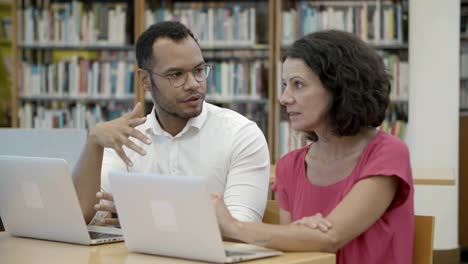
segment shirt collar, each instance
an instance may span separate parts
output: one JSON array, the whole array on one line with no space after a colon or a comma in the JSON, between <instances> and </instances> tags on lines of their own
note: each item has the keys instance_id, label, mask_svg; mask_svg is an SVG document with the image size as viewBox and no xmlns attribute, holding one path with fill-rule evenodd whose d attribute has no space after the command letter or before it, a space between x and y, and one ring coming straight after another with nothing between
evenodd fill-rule
<instances>
[{"instance_id":1,"label":"shirt collar","mask_svg":"<svg viewBox=\"0 0 468 264\"><path fill-rule=\"evenodd\" d=\"M169 135L160 125L156 117L155 112L155 108L154 105L151 114L147 115L147 119L143 126L145 132L155 135ZM207 111L208 104L205 102L203 102L202 112L197 116L189 119L186 125L178 135L182 135L184 133L190 128L192 127L200 130L205 123L207 119Z\"/></svg>"}]
</instances>

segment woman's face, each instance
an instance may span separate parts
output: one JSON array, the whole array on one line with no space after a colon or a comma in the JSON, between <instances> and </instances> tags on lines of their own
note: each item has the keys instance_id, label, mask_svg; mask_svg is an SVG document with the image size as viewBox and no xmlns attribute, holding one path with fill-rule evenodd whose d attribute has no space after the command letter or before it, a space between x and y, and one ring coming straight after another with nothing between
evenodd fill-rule
<instances>
[{"instance_id":1,"label":"woman's face","mask_svg":"<svg viewBox=\"0 0 468 264\"><path fill-rule=\"evenodd\" d=\"M331 93L324 87L319 78L304 62L302 59L288 58L283 62L282 75L282 80L283 92L280 99L280 103L285 107L293 129L304 132L313 131L317 132L326 128L326 121L332 99Z\"/></svg>"}]
</instances>

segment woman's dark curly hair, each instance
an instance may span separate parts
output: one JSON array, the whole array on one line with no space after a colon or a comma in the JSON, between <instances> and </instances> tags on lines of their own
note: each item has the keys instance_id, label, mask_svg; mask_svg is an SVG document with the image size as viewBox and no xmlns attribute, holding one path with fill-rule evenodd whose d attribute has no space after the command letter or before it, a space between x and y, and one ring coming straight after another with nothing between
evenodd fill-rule
<instances>
[{"instance_id":1,"label":"woman's dark curly hair","mask_svg":"<svg viewBox=\"0 0 468 264\"><path fill-rule=\"evenodd\" d=\"M333 133L339 136L350 136L358 134L361 128L370 127L378 127L384 120L386 110L390 102L389 96L391 87L390 77L386 70L381 58L374 49L352 34L336 30L328 30L309 34L295 41L291 47L287 49L283 57L283 62L288 58L302 59L318 77L322 83L332 94L332 102L327 116L333 128ZM318 141L317 135L313 131L306 133L309 140Z\"/></svg>"}]
</instances>

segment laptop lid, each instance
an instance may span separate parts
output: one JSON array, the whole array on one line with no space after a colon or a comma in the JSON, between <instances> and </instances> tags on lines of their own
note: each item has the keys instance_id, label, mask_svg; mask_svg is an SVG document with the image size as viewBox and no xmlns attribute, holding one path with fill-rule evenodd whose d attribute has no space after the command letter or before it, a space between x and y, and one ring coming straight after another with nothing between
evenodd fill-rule
<instances>
[{"instance_id":1,"label":"laptop lid","mask_svg":"<svg viewBox=\"0 0 468 264\"><path fill-rule=\"evenodd\" d=\"M110 242L122 240L122 235L119 240L115 235L105 239L91 240L70 175L68 165L64 159L14 156L0 156L0 211L6 231L12 235L82 244L92 244L100 242ZM99 230L90 230L97 232L103 232Z\"/></svg>"},{"instance_id":2,"label":"laptop lid","mask_svg":"<svg viewBox=\"0 0 468 264\"><path fill-rule=\"evenodd\" d=\"M131 251L160 255L217 262L224 262L226 258L223 245L214 210L203 178L191 176L165 176L161 175L118 172L110 172L109 179L125 240L126 245Z\"/></svg>"},{"instance_id":3,"label":"laptop lid","mask_svg":"<svg viewBox=\"0 0 468 264\"><path fill-rule=\"evenodd\" d=\"M83 129L29 129L7 128L0 128L0 155L19 156L42 157L64 158L72 169L79 159L80 154L86 142L87 136L87 130Z\"/></svg>"},{"instance_id":4,"label":"laptop lid","mask_svg":"<svg viewBox=\"0 0 468 264\"><path fill-rule=\"evenodd\" d=\"M192 176L168 176L153 174L132 173L124 172L110 172L109 178L127 247L132 251L190 259L194 259L215 262L234 262L258 258L280 255L282 252L245 244L230 245L226 247L223 243L211 199L206 187L205 178Z\"/></svg>"}]
</instances>

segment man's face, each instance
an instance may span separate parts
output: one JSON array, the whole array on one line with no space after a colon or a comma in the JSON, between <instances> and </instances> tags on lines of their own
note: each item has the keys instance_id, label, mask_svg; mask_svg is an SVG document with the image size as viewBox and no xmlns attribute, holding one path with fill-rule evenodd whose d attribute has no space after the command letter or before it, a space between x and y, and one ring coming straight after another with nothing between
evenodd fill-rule
<instances>
[{"instance_id":1,"label":"man's face","mask_svg":"<svg viewBox=\"0 0 468 264\"><path fill-rule=\"evenodd\" d=\"M153 45L153 54L156 62L152 69L155 74L151 74L151 93L157 109L159 113L168 115L184 119L188 119L197 116L201 113L204 99L206 94L206 80L200 82L195 79L192 71L199 68L205 64L201 50L193 38L187 37L186 39L176 42L167 38L158 39ZM175 87L175 79L184 74L188 75L185 83L181 86Z\"/></svg>"}]
</instances>

